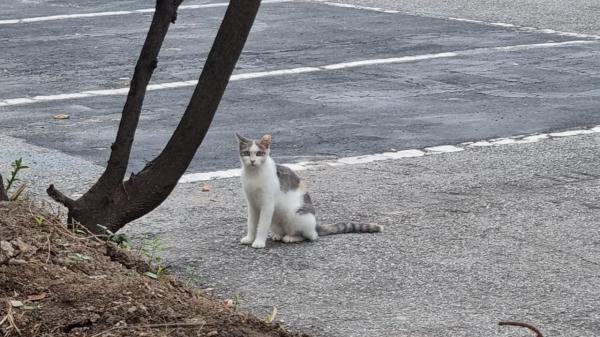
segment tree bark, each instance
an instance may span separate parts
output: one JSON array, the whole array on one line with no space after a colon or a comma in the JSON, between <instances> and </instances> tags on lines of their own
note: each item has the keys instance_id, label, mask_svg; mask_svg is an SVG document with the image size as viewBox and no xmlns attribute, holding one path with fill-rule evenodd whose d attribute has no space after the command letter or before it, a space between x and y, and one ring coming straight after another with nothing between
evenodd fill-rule
<instances>
[{"instance_id":1,"label":"tree bark","mask_svg":"<svg viewBox=\"0 0 600 337\"><path fill-rule=\"evenodd\" d=\"M69 208L69 215L94 232L101 233L104 226L114 233L129 222L146 214L162 203L169 195L189 165L206 134L246 41L260 5L260 0L231 0L191 99L179 124L162 152L141 171L123 182L133 139L145 90L155 63L143 63L143 77L139 76L142 88L137 88L132 98L132 87L127 101L132 100L131 110L126 103L116 140L112 147L111 156L106 170L95 185L79 199L74 201L66 197L51 185L47 191L49 195ZM164 36L158 41L158 32L153 35L149 32L144 49L148 43L148 38L155 42L150 44L159 50ZM157 21L156 17L174 17L174 12L169 12L172 16L162 13L157 13L162 1L159 0L152 26ZM166 11L177 7L181 0L166 7ZM139 61L135 71L141 70ZM147 55L142 51L140 59Z\"/></svg>"},{"instance_id":2,"label":"tree bark","mask_svg":"<svg viewBox=\"0 0 600 337\"><path fill-rule=\"evenodd\" d=\"M9 198L6 190L4 185L4 181L2 175L0 175L0 201L9 201Z\"/></svg>"},{"instance_id":3,"label":"tree bark","mask_svg":"<svg viewBox=\"0 0 600 337\"><path fill-rule=\"evenodd\" d=\"M130 89L122 111L122 115L115 142L111 145L111 154L106 169L95 186L102 187L108 186L112 188L117 187L124 179L127 169L135 133L139 120L147 87L158 62L158 55L171 23L175 23L177 10L183 0L157 0L155 13L144 44L137 62L130 85Z\"/></svg>"}]
</instances>

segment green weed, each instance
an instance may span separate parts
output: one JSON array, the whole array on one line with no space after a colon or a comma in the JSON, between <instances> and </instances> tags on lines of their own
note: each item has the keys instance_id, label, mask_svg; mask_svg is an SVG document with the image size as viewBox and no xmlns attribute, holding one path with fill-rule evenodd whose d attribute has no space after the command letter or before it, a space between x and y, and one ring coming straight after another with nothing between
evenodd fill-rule
<instances>
[{"instance_id":1,"label":"green weed","mask_svg":"<svg viewBox=\"0 0 600 337\"><path fill-rule=\"evenodd\" d=\"M185 271L186 285L188 286L193 285L197 285L200 283L201 279L200 277L194 269L194 268L190 266L186 266Z\"/></svg>"},{"instance_id":2,"label":"green weed","mask_svg":"<svg viewBox=\"0 0 600 337\"><path fill-rule=\"evenodd\" d=\"M70 257L72 260L80 262L83 261L91 260L91 257L88 256L84 254L78 253L76 253L70 256Z\"/></svg>"}]
</instances>

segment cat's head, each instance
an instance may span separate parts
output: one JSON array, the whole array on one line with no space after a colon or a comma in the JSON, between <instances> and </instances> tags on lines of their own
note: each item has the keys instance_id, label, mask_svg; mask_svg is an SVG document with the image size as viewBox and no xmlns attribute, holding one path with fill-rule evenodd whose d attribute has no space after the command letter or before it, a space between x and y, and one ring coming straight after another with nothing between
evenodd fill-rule
<instances>
[{"instance_id":1,"label":"cat's head","mask_svg":"<svg viewBox=\"0 0 600 337\"><path fill-rule=\"evenodd\" d=\"M270 146L272 139L270 135L266 135L262 136L260 140L252 140L244 137L236 133L237 138L239 143L239 152L241 161L244 167L258 167L262 166L270 155Z\"/></svg>"}]
</instances>

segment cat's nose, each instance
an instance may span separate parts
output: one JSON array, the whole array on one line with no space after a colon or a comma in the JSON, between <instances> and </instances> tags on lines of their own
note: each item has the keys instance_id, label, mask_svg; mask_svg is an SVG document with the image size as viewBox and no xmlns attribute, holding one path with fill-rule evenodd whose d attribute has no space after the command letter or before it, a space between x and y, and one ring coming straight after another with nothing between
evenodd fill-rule
<instances>
[{"instance_id":1,"label":"cat's nose","mask_svg":"<svg viewBox=\"0 0 600 337\"><path fill-rule=\"evenodd\" d=\"M251 164L254 164L256 160L250 160Z\"/></svg>"}]
</instances>

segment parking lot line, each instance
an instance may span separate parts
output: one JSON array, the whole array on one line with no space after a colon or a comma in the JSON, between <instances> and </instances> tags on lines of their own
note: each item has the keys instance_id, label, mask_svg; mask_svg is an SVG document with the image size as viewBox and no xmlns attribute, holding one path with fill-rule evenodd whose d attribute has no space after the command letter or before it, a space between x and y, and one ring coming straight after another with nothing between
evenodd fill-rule
<instances>
[{"instance_id":1,"label":"parking lot line","mask_svg":"<svg viewBox=\"0 0 600 337\"><path fill-rule=\"evenodd\" d=\"M65 20L98 17L115 16L150 13L154 13L155 9L153 8L142 9L123 11L114 11L96 12L88 13L70 14L46 16L34 17L15 19L8 19L0 20L0 25L4 25L19 24L40 22L61 20ZM220 7L225 7L229 5L228 1L220 3L215 3L196 5L181 5L178 10L183 10L198 9ZM290 2L295 0L263 0L261 4L266 4Z\"/></svg>"},{"instance_id":2,"label":"parking lot line","mask_svg":"<svg viewBox=\"0 0 600 337\"><path fill-rule=\"evenodd\" d=\"M337 2L333 2L325 0L307 0L324 4L329 6L379 12L385 13L409 15L414 16L427 17L462 22L472 23L507 28L512 28L520 31L536 33L552 34L556 35L576 38L600 40L600 35L587 34L581 33L559 31L551 29L525 26L521 26L509 23L495 22L488 22L480 20L452 17L429 15L423 15L376 7L371 7Z\"/></svg>"},{"instance_id":3,"label":"parking lot line","mask_svg":"<svg viewBox=\"0 0 600 337\"><path fill-rule=\"evenodd\" d=\"M371 163L376 161L391 160L395 160L456 152L464 151L466 149L470 148L524 144L534 143L551 139L573 137L597 133L600 133L600 125L592 128L571 130L560 132L513 136L513 137L500 138L463 143L455 145L443 145L418 149L412 149L379 153L374 154L339 158L335 160L317 161L311 161L295 163L282 164L296 171L319 169L325 167L333 167ZM230 169L217 171L185 174L180 178L179 183L190 183L239 177L241 173L241 169Z\"/></svg>"},{"instance_id":4,"label":"parking lot line","mask_svg":"<svg viewBox=\"0 0 600 337\"><path fill-rule=\"evenodd\" d=\"M576 40L572 41L516 45L478 48L448 52L389 58L352 61L332 64L322 66L302 67L293 68L269 71L235 74L231 77L230 81L236 81L270 77L287 76L292 76L298 74L327 71L333 71L342 69L389 64L394 64L409 63L437 59L486 54L497 52L508 52L534 49L563 47L575 45L592 44L598 43L597 41L589 40ZM129 90L128 86L123 88L92 90L80 92L17 98L12 98L0 100L0 107L15 106L54 101L59 101L92 97L126 95ZM147 91L174 89L172 88L191 87L197 85L197 80L151 84L147 87Z\"/></svg>"}]
</instances>

